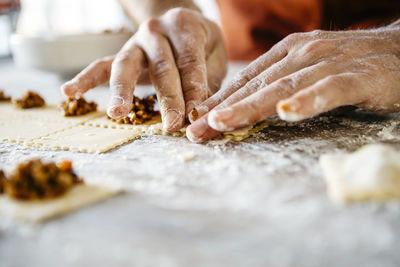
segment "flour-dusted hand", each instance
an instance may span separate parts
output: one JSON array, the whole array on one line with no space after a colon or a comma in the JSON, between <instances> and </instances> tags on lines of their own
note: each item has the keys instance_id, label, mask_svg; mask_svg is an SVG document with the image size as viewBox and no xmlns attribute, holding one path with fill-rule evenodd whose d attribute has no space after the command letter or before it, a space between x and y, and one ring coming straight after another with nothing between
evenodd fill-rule
<instances>
[{"instance_id":1,"label":"flour-dusted hand","mask_svg":"<svg viewBox=\"0 0 400 267\"><path fill-rule=\"evenodd\" d=\"M289 121L299 121L344 105L355 105L362 108L378 112L391 112L400 111L400 25L396 24L384 28L368 30L333 32L327 31L315 31L307 33L298 33L290 35L252 63L238 74L234 80L227 86L198 106L189 116L192 122L198 118L188 129L187 133L190 140L199 142L204 141L216 136L221 132L230 131L264 120L277 113L281 119Z\"/></svg>"},{"instance_id":2,"label":"flour-dusted hand","mask_svg":"<svg viewBox=\"0 0 400 267\"><path fill-rule=\"evenodd\" d=\"M141 81L151 81L156 90L161 110L164 129L169 132L176 131L184 126L186 116L195 106L201 103L218 90L226 72L227 62L225 50L220 31L217 25L203 16L197 11L184 8L173 8L161 16L152 18L140 24L139 29L120 51L117 55L99 60L90 65L72 80L63 85L62 90L66 96L72 96L83 93L105 82L110 81L111 99L107 114L114 119L118 119L127 115L131 107L135 85Z\"/></svg>"}]
</instances>

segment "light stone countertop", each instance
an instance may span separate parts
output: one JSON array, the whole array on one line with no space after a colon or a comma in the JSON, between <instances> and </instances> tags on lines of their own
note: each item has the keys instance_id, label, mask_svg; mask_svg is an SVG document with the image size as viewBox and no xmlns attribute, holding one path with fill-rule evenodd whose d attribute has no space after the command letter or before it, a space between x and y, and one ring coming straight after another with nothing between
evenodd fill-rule
<instances>
[{"instance_id":1,"label":"light stone countertop","mask_svg":"<svg viewBox=\"0 0 400 267\"><path fill-rule=\"evenodd\" d=\"M164 267L231 266L269 266L273 267L330 266L400 266L400 202L354 204L342 207L333 205L326 196L326 189L317 160L322 153L341 151L351 151L367 143L383 141L400 149L400 115L381 116L344 108L299 124L287 124L274 119L271 126L242 142L194 144L183 138L160 136L143 137L105 154L90 154L30 149L18 144L0 143L0 167L8 168L27 158L38 157L51 160L72 159L77 172L86 179L121 183L129 192L93 206L41 225L16 225L0 217L0 267L23 266L160 266ZM0 61L0 87L13 95L21 94L25 89L39 89L49 102L61 101L59 87L62 82L54 75L36 71L16 69L8 59ZM106 106L108 94L106 86L87 93L87 98L97 100L102 108ZM231 63L229 77L244 65ZM193 160L186 161L182 158L187 153L196 155ZM141 87L138 91L142 93L149 89Z\"/></svg>"}]
</instances>

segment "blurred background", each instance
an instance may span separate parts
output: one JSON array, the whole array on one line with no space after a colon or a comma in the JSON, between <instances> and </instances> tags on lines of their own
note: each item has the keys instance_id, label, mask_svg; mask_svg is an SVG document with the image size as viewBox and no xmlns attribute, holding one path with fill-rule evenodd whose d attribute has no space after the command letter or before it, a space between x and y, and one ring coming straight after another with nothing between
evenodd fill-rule
<instances>
[{"instance_id":1,"label":"blurred background","mask_svg":"<svg viewBox=\"0 0 400 267\"><path fill-rule=\"evenodd\" d=\"M116 53L131 36L137 27L125 15L117 0L0 0L0 57L12 57L17 67L39 69L55 73L62 77L68 78L74 75L91 62L96 59ZM195 0L206 16L215 21L219 22L219 15L217 6L214 0Z\"/></svg>"}]
</instances>

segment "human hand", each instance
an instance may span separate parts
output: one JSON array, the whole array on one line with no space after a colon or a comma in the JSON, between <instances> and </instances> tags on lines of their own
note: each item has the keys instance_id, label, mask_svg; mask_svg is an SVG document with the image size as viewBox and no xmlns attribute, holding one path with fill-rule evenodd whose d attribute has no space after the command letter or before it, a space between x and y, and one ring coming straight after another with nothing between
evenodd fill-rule
<instances>
[{"instance_id":1,"label":"human hand","mask_svg":"<svg viewBox=\"0 0 400 267\"><path fill-rule=\"evenodd\" d=\"M237 75L229 85L198 106L190 113L189 117L193 124L187 128L187 135L190 140L196 142L205 141L216 136L221 132L230 131L247 126L266 119L278 113L280 118L287 121L299 121L344 105L353 105L366 109L378 112L391 112L400 111L400 26L373 30L336 32L322 31L315 31L308 33L297 33L289 36L254 61Z\"/></svg>"},{"instance_id":2,"label":"human hand","mask_svg":"<svg viewBox=\"0 0 400 267\"><path fill-rule=\"evenodd\" d=\"M176 131L184 126L185 118L192 109L217 91L226 73L227 62L225 50L220 31L216 24L202 16L199 12L183 8L175 8L168 11L162 16L150 19L140 25L138 30L116 55L98 60L91 64L73 79L62 86L62 92L67 96L74 96L85 92L105 82L110 81L111 99L107 112L109 116L115 119L119 119L127 115L130 109L136 84L141 82L153 84L156 91L162 116L164 130L170 132Z\"/></svg>"}]
</instances>

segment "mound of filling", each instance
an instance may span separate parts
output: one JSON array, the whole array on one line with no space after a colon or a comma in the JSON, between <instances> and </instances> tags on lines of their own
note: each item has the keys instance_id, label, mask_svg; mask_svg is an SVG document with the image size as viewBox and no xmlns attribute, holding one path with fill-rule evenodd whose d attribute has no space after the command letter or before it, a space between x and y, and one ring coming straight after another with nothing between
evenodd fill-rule
<instances>
[{"instance_id":1,"label":"mound of filling","mask_svg":"<svg viewBox=\"0 0 400 267\"><path fill-rule=\"evenodd\" d=\"M131 109L127 116L118 120L111 119L114 121L120 124L142 124L150 120L155 116L159 115L159 112L154 110L155 100L154 96L151 96L141 99L135 96L134 97L133 102L131 108Z\"/></svg>"},{"instance_id":2,"label":"mound of filling","mask_svg":"<svg viewBox=\"0 0 400 267\"><path fill-rule=\"evenodd\" d=\"M10 101L11 99L11 97L5 95L4 91L2 90L0 90L0 101Z\"/></svg>"},{"instance_id":3,"label":"mound of filling","mask_svg":"<svg viewBox=\"0 0 400 267\"><path fill-rule=\"evenodd\" d=\"M44 163L39 159L35 159L18 165L14 173L7 179L3 179L3 186L4 192L11 198L21 200L48 199L59 196L71 189L74 185L82 183L84 181L75 174L72 168L72 163L69 161L64 161L57 165L54 163Z\"/></svg>"},{"instance_id":4,"label":"mound of filling","mask_svg":"<svg viewBox=\"0 0 400 267\"><path fill-rule=\"evenodd\" d=\"M78 116L86 114L97 110L97 104L94 102L88 102L82 97L77 98L73 98L69 97L66 101L61 103L61 107L65 116Z\"/></svg>"},{"instance_id":5,"label":"mound of filling","mask_svg":"<svg viewBox=\"0 0 400 267\"><path fill-rule=\"evenodd\" d=\"M24 94L21 98L15 99L13 100L15 107L23 109L35 108L36 107L41 107L45 105L45 101L40 95L35 92L31 91L28 91L24 93Z\"/></svg>"},{"instance_id":6,"label":"mound of filling","mask_svg":"<svg viewBox=\"0 0 400 267\"><path fill-rule=\"evenodd\" d=\"M0 172L0 193L1 195L4 191L4 188L6 180L6 178L3 171L1 169Z\"/></svg>"}]
</instances>

